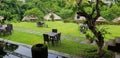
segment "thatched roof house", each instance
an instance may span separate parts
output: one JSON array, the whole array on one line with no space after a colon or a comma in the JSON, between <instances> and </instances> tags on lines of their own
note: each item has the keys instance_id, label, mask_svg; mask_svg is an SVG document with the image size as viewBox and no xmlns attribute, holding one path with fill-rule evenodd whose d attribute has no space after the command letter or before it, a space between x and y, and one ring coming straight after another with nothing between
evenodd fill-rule
<instances>
[{"instance_id":1,"label":"thatched roof house","mask_svg":"<svg viewBox=\"0 0 120 58\"><path fill-rule=\"evenodd\" d=\"M1 21L5 18L3 16L0 16L0 21Z\"/></svg>"},{"instance_id":2,"label":"thatched roof house","mask_svg":"<svg viewBox=\"0 0 120 58\"><path fill-rule=\"evenodd\" d=\"M74 20L85 21L87 19L83 16L79 16L76 14L74 18Z\"/></svg>"},{"instance_id":3,"label":"thatched roof house","mask_svg":"<svg viewBox=\"0 0 120 58\"><path fill-rule=\"evenodd\" d=\"M114 23L120 23L120 17L116 18L111 21Z\"/></svg>"},{"instance_id":4,"label":"thatched roof house","mask_svg":"<svg viewBox=\"0 0 120 58\"><path fill-rule=\"evenodd\" d=\"M104 19L106 18L100 17L95 21L100 22L106 22L108 20Z\"/></svg>"},{"instance_id":5,"label":"thatched roof house","mask_svg":"<svg viewBox=\"0 0 120 58\"><path fill-rule=\"evenodd\" d=\"M38 21L38 17L34 15L29 15L25 16L22 20L23 21L35 21L33 22Z\"/></svg>"},{"instance_id":6,"label":"thatched roof house","mask_svg":"<svg viewBox=\"0 0 120 58\"><path fill-rule=\"evenodd\" d=\"M74 22L78 24L81 23L82 23L87 20L86 19L84 16L78 16L77 13L74 17Z\"/></svg>"},{"instance_id":7,"label":"thatched roof house","mask_svg":"<svg viewBox=\"0 0 120 58\"><path fill-rule=\"evenodd\" d=\"M53 15L54 20L61 20L62 18L54 13L50 13L44 16L45 21L46 20L52 20L51 16Z\"/></svg>"},{"instance_id":8,"label":"thatched roof house","mask_svg":"<svg viewBox=\"0 0 120 58\"><path fill-rule=\"evenodd\" d=\"M107 23L107 20L105 18L101 17L99 17L96 21L97 24L103 24Z\"/></svg>"}]
</instances>

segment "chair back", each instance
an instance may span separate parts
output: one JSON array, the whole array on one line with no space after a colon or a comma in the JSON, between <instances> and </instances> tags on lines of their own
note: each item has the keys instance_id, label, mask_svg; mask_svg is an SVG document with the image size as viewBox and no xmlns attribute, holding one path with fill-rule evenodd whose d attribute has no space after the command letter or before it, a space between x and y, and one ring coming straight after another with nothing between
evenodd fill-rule
<instances>
[{"instance_id":1,"label":"chair back","mask_svg":"<svg viewBox=\"0 0 120 58\"><path fill-rule=\"evenodd\" d=\"M57 40L60 40L61 36L61 33L58 33L57 36Z\"/></svg>"},{"instance_id":2,"label":"chair back","mask_svg":"<svg viewBox=\"0 0 120 58\"><path fill-rule=\"evenodd\" d=\"M8 27L5 27L6 31L7 32L11 32L11 31L10 27L6 26Z\"/></svg>"},{"instance_id":3,"label":"chair back","mask_svg":"<svg viewBox=\"0 0 120 58\"><path fill-rule=\"evenodd\" d=\"M37 23L38 28L39 27L44 25L44 21L40 21L38 22Z\"/></svg>"},{"instance_id":4,"label":"chair back","mask_svg":"<svg viewBox=\"0 0 120 58\"><path fill-rule=\"evenodd\" d=\"M0 24L0 27L2 27L2 24Z\"/></svg>"},{"instance_id":5,"label":"chair back","mask_svg":"<svg viewBox=\"0 0 120 58\"><path fill-rule=\"evenodd\" d=\"M13 29L13 25L11 24L7 24L7 28L8 26L12 31Z\"/></svg>"},{"instance_id":6,"label":"chair back","mask_svg":"<svg viewBox=\"0 0 120 58\"><path fill-rule=\"evenodd\" d=\"M6 30L4 31L7 33L12 34L10 27L6 26L8 27L5 27Z\"/></svg>"},{"instance_id":7,"label":"chair back","mask_svg":"<svg viewBox=\"0 0 120 58\"><path fill-rule=\"evenodd\" d=\"M52 29L52 33L53 32L57 33L57 29Z\"/></svg>"},{"instance_id":8,"label":"chair back","mask_svg":"<svg viewBox=\"0 0 120 58\"><path fill-rule=\"evenodd\" d=\"M49 41L49 39L48 34L43 34L44 40L45 41Z\"/></svg>"}]
</instances>

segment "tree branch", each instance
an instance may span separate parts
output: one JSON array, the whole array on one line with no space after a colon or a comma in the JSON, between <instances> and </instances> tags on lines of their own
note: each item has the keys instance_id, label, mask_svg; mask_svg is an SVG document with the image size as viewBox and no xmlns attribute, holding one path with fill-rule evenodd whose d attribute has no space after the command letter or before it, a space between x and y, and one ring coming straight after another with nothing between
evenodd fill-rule
<instances>
[{"instance_id":1,"label":"tree branch","mask_svg":"<svg viewBox=\"0 0 120 58\"><path fill-rule=\"evenodd\" d=\"M83 16L87 18L89 17L89 13L88 15L86 11L85 13L85 10L81 9L79 9L80 11L76 13L80 16ZM82 0L77 0L77 5L80 6L81 6L82 2Z\"/></svg>"},{"instance_id":2,"label":"tree branch","mask_svg":"<svg viewBox=\"0 0 120 58\"><path fill-rule=\"evenodd\" d=\"M99 16L100 18L100 11L99 7L98 3L99 5L99 0L96 0L96 10L97 14L94 19L95 22L98 18Z\"/></svg>"},{"instance_id":3,"label":"tree branch","mask_svg":"<svg viewBox=\"0 0 120 58\"><path fill-rule=\"evenodd\" d=\"M94 14L95 10L95 7L94 9L93 7L92 12L90 15L92 16Z\"/></svg>"},{"instance_id":4,"label":"tree branch","mask_svg":"<svg viewBox=\"0 0 120 58\"><path fill-rule=\"evenodd\" d=\"M83 10L80 11L76 13L80 16L83 16L87 18L88 17L90 16Z\"/></svg>"},{"instance_id":5,"label":"tree branch","mask_svg":"<svg viewBox=\"0 0 120 58\"><path fill-rule=\"evenodd\" d=\"M82 2L82 0L77 0L78 1L76 1L78 5L79 3L79 6Z\"/></svg>"}]
</instances>

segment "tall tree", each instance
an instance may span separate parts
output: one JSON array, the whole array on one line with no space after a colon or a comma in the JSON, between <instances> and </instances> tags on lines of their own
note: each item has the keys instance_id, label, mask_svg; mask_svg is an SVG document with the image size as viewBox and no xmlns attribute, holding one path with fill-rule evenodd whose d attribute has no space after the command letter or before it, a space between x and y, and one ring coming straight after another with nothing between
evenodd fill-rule
<instances>
[{"instance_id":1,"label":"tall tree","mask_svg":"<svg viewBox=\"0 0 120 58\"><path fill-rule=\"evenodd\" d=\"M98 53L100 57L101 57L102 54L102 48L104 43L104 38L103 35L101 31L96 28L96 24L95 23L97 19L100 17L100 9L99 8L101 3L101 0L96 0L96 2L94 3L89 1L89 2L86 2L86 4L83 2L83 0L68 0L68 2L70 2L70 3L74 1L74 3L72 3L74 6L76 6L77 13L79 16L83 16L86 17L86 21L85 21L85 24L87 24L88 25L89 30L91 30L94 35L97 39L96 39L96 42L98 47ZM85 1L85 0L84 0ZM88 7L89 6L89 7Z\"/></svg>"}]
</instances>

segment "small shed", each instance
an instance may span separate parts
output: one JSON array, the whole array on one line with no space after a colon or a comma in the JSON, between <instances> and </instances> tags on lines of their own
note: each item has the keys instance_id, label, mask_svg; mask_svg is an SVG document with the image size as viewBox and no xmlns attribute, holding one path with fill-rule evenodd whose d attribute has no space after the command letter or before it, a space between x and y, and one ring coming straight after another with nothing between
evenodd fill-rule
<instances>
[{"instance_id":1,"label":"small shed","mask_svg":"<svg viewBox=\"0 0 120 58\"><path fill-rule=\"evenodd\" d=\"M111 21L114 23L120 23L120 17L116 18Z\"/></svg>"},{"instance_id":2,"label":"small shed","mask_svg":"<svg viewBox=\"0 0 120 58\"><path fill-rule=\"evenodd\" d=\"M44 16L45 21L46 20L52 20L51 16L53 15L54 20L61 20L62 18L54 13L50 13Z\"/></svg>"},{"instance_id":3,"label":"small shed","mask_svg":"<svg viewBox=\"0 0 120 58\"><path fill-rule=\"evenodd\" d=\"M35 22L38 21L38 17L34 15L29 15L25 16L22 20L23 21L31 21Z\"/></svg>"}]
</instances>

